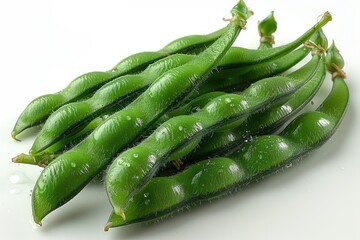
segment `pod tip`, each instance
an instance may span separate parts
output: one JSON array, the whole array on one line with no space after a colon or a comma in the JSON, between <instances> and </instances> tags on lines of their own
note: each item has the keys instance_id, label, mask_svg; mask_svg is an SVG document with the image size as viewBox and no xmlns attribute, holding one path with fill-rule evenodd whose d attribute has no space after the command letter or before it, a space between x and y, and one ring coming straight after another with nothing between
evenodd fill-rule
<instances>
[{"instance_id":1,"label":"pod tip","mask_svg":"<svg viewBox=\"0 0 360 240\"><path fill-rule=\"evenodd\" d=\"M108 231L112 226L112 222L107 222L103 229L105 230L103 231Z\"/></svg>"},{"instance_id":2,"label":"pod tip","mask_svg":"<svg viewBox=\"0 0 360 240\"><path fill-rule=\"evenodd\" d=\"M12 138L15 140L20 142L21 140L16 137L17 136L17 132L16 131L12 131L11 134Z\"/></svg>"}]
</instances>

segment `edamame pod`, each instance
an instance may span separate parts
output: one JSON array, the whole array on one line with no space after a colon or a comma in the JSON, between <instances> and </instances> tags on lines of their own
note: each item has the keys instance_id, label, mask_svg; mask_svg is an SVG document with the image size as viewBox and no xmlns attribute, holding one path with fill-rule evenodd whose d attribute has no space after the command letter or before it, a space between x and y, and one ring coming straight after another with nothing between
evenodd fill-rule
<instances>
[{"instance_id":1,"label":"edamame pod","mask_svg":"<svg viewBox=\"0 0 360 240\"><path fill-rule=\"evenodd\" d=\"M116 153L133 141L176 103L185 96L186 96L191 89L205 80L210 71L218 64L220 60L233 43L241 30L245 26L247 18L251 15L244 2L241 0L232 10L233 17L224 34L208 48L191 61L179 67L173 69L167 72L158 79L141 95L127 107L111 116L101 125L91 133L88 137L75 147L58 157L45 168L37 181L32 194L33 212L33 218L36 223L41 224L41 220L49 213L67 202L86 186L91 179L106 167Z\"/></svg>"},{"instance_id":2,"label":"edamame pod","mask_svg":"<svg viewBox=\"0 0 360 240\"><path fill-rule=\"evenodd\" d=\"M124 219L112 212L109 221L103 230L107 230L111 227L121 226L133 223L152 220L166 216L188 205L195 205L199 202L213 200L249 184L260 180L267 176L275 173L280 169L291 164L322 145L333 135L344 117L349 100L349 91L344 79L345 75L336 63L332 62L330 68L334 66L338 69L333 74L333 86L331 91L320 107L315 111L305 113L297 117L278 135L261 136L244 144L241 149L228 157L213 158L199 162L191 166L184 171L173 176L153 178L147 186L134 196L127 209L127 218Z\"/></svg>"},{"instance_id":3,"label":"edamame pod","mask_svg":"<svg viewBox=\"0 0 360 240\"><path fill-rule=\"evenodd\" d=\"M162 59L152 64L141 73L136 75L128 75L115 79L102 87L90 98L85 100L64 105L55 112L48 118L35 140L30 150L30 154L36 154L40 152L55 143L59 140L72 135L82 130L88 122L105 113L112 113L115 109L119 110L127 105L138 96L156 79L169 70L182 65L192 60L195 56L182 54L175 54Z\"/></svg>"},{"instance_id":4,"label":"edamame pod","mask_svg":"<svg viewBox=\"0 0 360 240\"><path fill-rule=\"evenodd\" d=\"M223 155L224 152L228 152L231 149L242 144L248 137L253 136L273 133L298 112L309 102L318 91L321 86L326 74L325 61L321 66L321 67L311 79L288 99L283 103L274 106L266 110L250 116L244 123L237 127L224 132L217 132L208 137L205 137L202 144L181 161L190 161L207 157L219 155ZM312 43L316 45L312 54L319 54L318 50L327 49L328 43L327 39L322 30L320 30L314 37Z\"/></svg>"},{"instance_id":5,"label":"edamame pod","mask_svg":"<svg viewBox=\"0 0 360 240\"><path fill-rule=\"evenodd\" d=\"M62 90L56 93L41 96L33 100L23 111L19 117L11 133L13 138L16 139L17 135L26 129L40 124L44 122L50 114L66 103L72 102L94 92L100 87L106 83L120 76L138 72L143 70L150 64L164 57L177 53L183 53L200 52L210 45L222 35L226 31L226 27L206 35L192 35L180 38L175 40L156 52L142 52L134 54L120 61L115 67L108 71L104 72L93 72L87 73L76 78L67 86Z\"/></svg>"},{"instance_id":6,"label":"edamame pod","mask_svg":"<svg viewBox=\"0 0 360 240\"><path fill-rule=\"evenodd\" d=\"M190 36L179 39L168 45L158 52L145 52L133 55L125 59L110 71L104 72L94 72L83 75L74 80L64 89L54 94L49 94L41 96L33 100L24 110L19 117L12 131L12 137L16 139L17 135L26 129L43 123L51 113L63 105L76 100L88 94L92 93L107 82L117 77L142 70L149 64L154 62L159 59L175 53L186 52L196 46L206 46L206 44L210 44L219 37L224 30L222 29L206 36ZM224 69L231 68L263 62L286 54L295 49L308 39L318 30L331 20L331 16L327 11L320 21L299 38L288 44L272 49L267 49L255 50L240 48L231 48L228 54L222 59L220 64Z\"/></svg>"},{"instance_id":7,"label":"edamame pod","mask_svg":"<svg viewBox=\"0 0 360 240\"><path fill-rule=\"evenodd\" d=\"M113 80L102 87L90 98L85 100L67 104L63 106L50 115L36 138L30 151L30 155L42 155L42 151L63 138L66 138L82 130L89 121L105 113L111 114L123 108L140 94L156 79L170 69L180 66L193 59L196 56L180 54L174 54L158 61L150 65L142 72L136 75L127 75ZM268 34L268 40L275 31L273 25L277 25L273 17L265 18L259 25L260 32L262 39L264 34ZM263 49L272 47L273 42L270 43L264 40L261 43L259 48ZM265 73L269 75L278 68L270 68L274 71L268 71L268 68L263 67ZM240 79L235 82L228 83L228 85L239 85ZM215 81L226 82L226 79L220 79L217 77Z\"/></svg>"},{"instance_id":8,"label":"edamame pod","mask_svg":"<svg viewBox=\"0 0 360 240\"><path fill-rule=\"evenodd\" d=\"M239 69L234 69L234 71L226 70L213 74L195 91L191 94L190 98L194 98L198 95L213 91L219 90L234 91L241 90L250 84L250 83L262 78L269 77L284 71L292 67L303 59L309 52L309 46L307 45L284 56L265 63L256 64L252 66L246 66ZM61 146L65 148L67 144L75 139L82 140L81 134L88 135L90 130L94 129L96 126L93 124L101 124L103 121L96 119L90 124L91 128L87 127L80 132L76 134L76 137L70 136L62 139L54 144L55 148L51 146L46 149L41 151L38 153L29 155L25 154L21 154L13 158L13 162L21 163L36 164L41 166L45 166L61 153ZM170 114L171 116L184 115L190 114L190 112L178 111L174 110L174 112ZM319 38L317 34L314 34L309 41L319 44ZM165 115L163 118L158 120L159 123L162 123L166 117ZM53 126L54 131L58 131L57 126ZM64 108L64 106L54 113L55 114ZM218 76L222 73L227 76ZM70 127L68 123L66 122L66 126ZM53 132L52 135L57 136ZM79 103L73 103L76 105ZM71 106L73 104L67 104Z\"/></svg>"},{"instance_id":9,"label":"edamame pod","mask_svg":"<svg viewBox=\"0 0 360 240\"><path fill-rule=\"evenodd\" d=\"M160 166L179 157L178 152L186 149L188 152L181 152L184 155L194 148L201 138L217 129L230 125L234 123L238 124L251 114L257 112L286 97L293 93L311 79L321 67L322 61L322 54L314 54L311 60L304 66L286 77L281 76L260 80L252 85L240 94L230 94L221 96L214 99L201 110L193 115L187 116L180 116L172 118L163 124L147 138L142 142L136 146L122 153L113 161L106 175L105 183L108 196L116 214L126 217L124 212L132 197L144 186L149 182Z\"/></svg>"},{"instance_id":10,"label":"edamame pod","mask_svg":"<svg viewBox=\"0 0 360 240\"><path fill-rule=\"evenodd\" d=\"M63 138L59 141L39 153L35 154L28 155L23 153L13 158L12 161L16 163L22 163L36 165L43 167L47 166L50 162L63 153L67 150L71 148L71 145L74 146L82 140L88 135L97 127L105 121L108 116L103 117L95 119L89 124L80 132L68 138ZM184 115L188 115L193 113L197 111L206 105L210 101L214 98L222 95L227 94L224 92L211 92L202 95L196 98L184 105L178 108L163 115L153 126L157 126L164 122L170 118L175 116ZM152 131L155 129L149 129L148 132Z\"/></svg>"},{"instance_id":11,"label":"edamame pod","mask_svg":"<svg viewBox=\"0 0 360 240\"><path fill-rule=\"evenodd\" d=\"M110 113L121 108L130 102L133 97L129 97L131 94L131 86L133 89L133 94L137 94L146 88L146 84L154 78L145 70L144 73L137 77L132 75L126 76L119 81L115 80L107 84L100 89L89 99L65 105L52 114L45 123L42 129L35 140L33 145L30 151L33 156L41 152L46 148L58 140L72 135L86 126L85 123L95 117L99 116L106 110ZM293 66L303 59L309 52L308 47L303 47L278 59L268 62L242 68L237 71L232 71L232 76L226 73L227 76L222 76L217 72L215 76L211 76L196 90L188 97L191 99L201 94L218 90L228 90L232 91L241 89L253 82L259 79L277 74L286 70ZM135 78L142 84L136 84ZM172 58L174 55L167 58Z\"/></svg>"}]
</instances>

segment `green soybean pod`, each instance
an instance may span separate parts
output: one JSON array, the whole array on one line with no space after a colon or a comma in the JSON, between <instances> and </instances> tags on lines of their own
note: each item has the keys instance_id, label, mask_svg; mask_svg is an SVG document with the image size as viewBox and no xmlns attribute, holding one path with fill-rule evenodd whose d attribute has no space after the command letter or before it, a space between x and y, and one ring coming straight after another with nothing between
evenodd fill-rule
<instances>
[{"instance_id":1,"label":"green soybean pod","mask_svg":"<svg viewBox=\"0 0 360 240\"><path fill-rule=\"evenodd\" d=\"M309 81L284 102L265 110L250 116L246 121L236 128L221 132L217 132L208 137L205 137L199 147L185 157L182 161L192 161L206 157L220 155L225 152L229 152L229 150L240 145L248 138L252 136L267 134L271 134L280 128L283 124L297 113L311 100L321 87L326 74L325 61L319 70ZM318 32L312 43L315 44L313 50L313 54L316 54L323 49L327 49L328 43L327 39L322 30Z\"/></svg>"},{"instance_id":2,"label":"green soybean pod","mask_svg":"<svg viewBox=\"0 0 360 240\"><path fill-rule=\"evenodd\" d=\"M234 72L235 77L225 76L223 80L221 75L214 78L212 74L209 79L199 87L199 89L192 93L189 98L195 98L200 95L200 96L213 91L223 90L231 92L241 90L249 84L249 83L265 77L269 77L273 75L286 70L293 66L303 59L309 52L309 47L303 47L275 60L251 66L246 66L239 70L241 73ZM20 163L25 160L27 164L28 163L38 164L37 158L40 160L39 164L44 166L45 162L41 159L46 158L47 162L52 160L58 153L54 154L54 150L61 150L61 145L65 148L65 144L67 144L74 139L82 139L77 137L82 134L87 135L90 133L86 130L92 130L96 127L94 124L100 125L103 121L100 119L94 119L91 123L91 128L87 127L87 126L78 133L72 133L70 136L61 139L55 143L56 147L54 148L51 146L37 153L33 153L29 156L25 154L20 154L21 158L15 157L14 162ZM169 115L174 116L181 114L184 115L190 114L190 112L183 112L182 109L179 113L176 109ZM58 131L56 125L52 129ZM201 109L200 105L197 105L196 108ZM26 158L32 159L28 162ZM157 122L162 123L161 119ZM69 127L70 124L65 123ZM71 136L75 134L76 137ZM58 111L63 108L62 106ZM240 76L243 74L244 77Z\"/></svg>"},{"instance_id":3,"label":"green soybean pod","mask_svg":"<svg viewBox=\"0 0 360 240\"><path fill-rule=\"evenodd\" d=\"M125 151L118 156L110 166L106 175L105 183L108 196L116 214L125 217L126 208L134 194L136 194L143 186L147 184L159 168L162 165L186 154L198 144L201 138L219 128L228 127L232 124L242 122L252 113L265 108L291 94L311 79L316 72L321 68L322 60L322 54L314 54L309 63L286 77L280 76L262 80L255 83L246 90L240 94L228 94L215 98L200 111L190 116L180 116L172 118L164 123L142 142L136 146Z\"/></svg>"},{"instance_id":4,"label":"green soybean pod","mask_svg":"<svg viewBox=\"0 0 360 240\"><path fill-rule=\"evenodd\" d=\"M201 94L205 95L205 93L222 89L231 91L240 90L255 80L270 76L286 70L293 66L303 59L308 54L309 50L309 46L305 46L297 50L277 59L270 61L240 68L238 68L228 75L229 70L221 71L221 75L216 73L210 76L208 80L200 86L198 90L191 94L190 98L193 98ZM58 142L54 143L54 146L50 146L43 150L37 153L32 153L31 155L21 154L13 158L13 162L19 163L36 164L40 166L46 166L56 157L67 150L70 142L72 142L73 147L76 142L81 140L86 136L98 125L99 125L103 122L101 118L94 120L78 133L73 133L69 136L65 138L61 138ZM191 113L180 107L179 111L175 110L168 114L165 114L162 118L158 120L158 125L170 117L171 116L186 115ZM204 100L200 100L197 104L193 103L185 104L188 106L193 106L195 110L203 107ZM310 42L314 42L321 45L317 34L315 34L311 37ZM54 121L55 126L51 127L56 131L60 131L57 129L59 124ZM72 124L66 121L66 126L70 128ZM65 107L62 107L52 115L54 115ZM266 44L266 48L271 45ZM72 106L72 104L68 104L67 106ZM259 47L260 48L263 43L261 43ZM164 60L158 60L161 62ZM222 76L223 73L226 76ZM60 118L61 121L64 118ZM78 105L78 103L73 104ZM57 135L53 133L52 135Z\"/></svg>"},{"instance_id":5,"label":"green soybean pod","mask_svg":"<svg viewBox=\"0 0 360 240\"><path fill-rule=\"evenodd\" d=\"M120 110L127 105L138 96L156 79L169 70L182 65L192 60L195 56L180 54L175 54L164 58L148 66L144 71L139 74L122 76L106 84L96 91L92 97L85 100L66 104L49 116L41 130L35 139L33 144L30 150L30 154L34 154L39 153L59 140L70 136L82 130L88 122L101 115L114 112L114 109Z\"/></svg>"},{"instance_id":6,"label":"green soybean pod","mask_svg":"<svg viewBox=\"0 0 360 240\"><path fill-rule=\"evenodd\" d=\"M177 53L184 53L199 52L210 45L222 35L227 29L223 28L206 35L193 35L182 37L173 41L165 46L161 49L155 52L140 52L127 57L118 63L115 67L108 71L104 72L93 72L87 73L76 78L72 81L62 90L53 94L49 94L38 97L31 102L29 104L20 115L11 133L13 138L16 139L17 135L26 129L43 123L51 113L66 103L72 102L82 98L87 95L92 93L104 84L120 76L141 71L147 67L150 64L164 57Z\"/></svg>"},{"instance_id":7,"label":"green soybean pod","mask_svg":"<svg viewBox=\"0 0 360 240\"><path fill-rule=\"evenodd\" d=\"M102 87L90 98L85 100L67 104L63 106L50 115L37 136L30 150L30 155L45 155L40 153L59 140L72 136L83 129L89 121L105 113L112 113L124 107L141 93L156 79L170 69L180 66L193 59L195 56L180 54L175 54L162 59L150 65L140 74L123 76L113 80ZM261 22L267 25L262 27L262 31L267 31L267 34L272 34L274 31L272 26L274 21L272 17ZM265 41L261 41L260 47L266 45L267 48L273 46ZM24 155L21 155L22 159L24 159ZM271 31L266 29L271 28Z\"/></svg>"},{"instance_id":8,"label":"green soybean pod","mask_svg":"<svg viewBox=\"0 0 360 240\"><path fill-rule=\"evenodd\" d=\"M104 229L145 221L149 221L166 216L188 205L195 205L200 202L213 200L251 183L257 182L265 177L275 173L285 166L289 166L293 162L300 160L307 154L324 144L335 132L345 115L349 100L349 90L344 80L345 75L339 66L344 62L335 63L330 60L331 66L327 65L328 69L335 66L336 70L333 74L333 86L331 91L319 108L315 111L307 112L295 118L280 134L261 136L244 144L240 150L227 157L212 158L202 161L190 166L184 171L173 176L153 178L147 186L134 196L127 209L127 218L124 219L114 213L112 213ZM330 46L328 53L334 53Z\"/></svg>"},{"instance_id":9,"label":"green soybean pod","mask_svg":"<svg viewBox=\"0 0 360 240\"><path fill-rule=\"evenodd\" d=\"M67 138L63 138L54 144L45 149L37 154L26 154L22 153L12 158L13 163L20 163L33 165L37 165L41 167L45 167L58 156L70 149L87 137L93 130L105 121L108 116L104 114L104 116L97 118L93 120L89 123L79 132Z\"/></svg>"},{"instance_id":10,"label":"green soybean pod","mask_svg":"<svg viewBox=\"0 0 360 240\"><path fill-rule=\"evenodd\" d=\"M34 165L38 165L42 167L46 166L53 160L58 156L77 144L93 131L98 126L103 123L108 116L97 118L92 121L83 129L78 133L71 136L67 138L63 138L54 144L40 152L36 154L26 154L22 153L12 159L13 162L17 163L21 163ZM210 101L214 98L222 95L227 94L224 92L210 92L197 97L191 101L163 115L153 126L157 126L164 122L170 118L175 116L184 115L188 115L193 113L197 111L206 105ZM149 129L148 131L155 130L153 129Z\"/></svg>"},{"instance_id":11,"label":"green soybean pod","mask_svg":"<svg viewBox=\"0 0 360 240\"><path fill-rule=\"evenodd\" d=\"M82 75L74 80L64 89L57 93L41 96L33 100L24 110L20 115L12 131L12 137L16 139L17 135L26 129L40 124L45 121L51 113L63 105L76 100L86 95L91 94L97 89L107 82L117 77L142 70L149 64L154 62L159 59L175 53L187 52L192 49L194 45L202 47L202 49L216 40L226 30L223 29L205 36L198 35L185 37L177 40L169 44L161 50L157 52L144 52L133 55L121 61L118 65L108 72L94 72ZM268 49L256 50L240 48L232 48L226 56L221 61L223 68L233 68L233 66L250 65L271 59L286 54L290 52L299 46L310 37L314 33L331 20L331 16L327 11L321 20L299 38L288 44L272 49Z\"/></svg>"},{"instance_id":12,"label":"green soybean pod","mask_svg":"<svg viewBox=\"0 0 360 240\"><path fill-rule=\"evenodd\" d=\"M251 15L244 2L240 0L238 4L232 9L233 18L229 24L225 33L207 49L201 53L193 60L164 74L141 95L127 107L111 116L78 145L58 157L47 166L42 172L36 183L32 194L33 218L36 223L41 224L41 220L50 212L66 203L85 187L91 180L95 176L104 169L116 154L133 141L167 111L191 90L195 86L203 81L210 72L218 63L233 43L241 30L245 26L247 18Z\"/></svg>"}]
</instances>

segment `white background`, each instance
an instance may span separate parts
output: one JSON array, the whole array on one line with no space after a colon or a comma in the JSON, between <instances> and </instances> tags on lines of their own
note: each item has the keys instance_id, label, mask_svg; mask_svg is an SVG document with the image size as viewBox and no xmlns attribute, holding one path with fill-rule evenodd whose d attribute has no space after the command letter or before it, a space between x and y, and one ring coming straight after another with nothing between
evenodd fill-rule
<instances>
[{"instance_id":1,"label":"white background","mask_svg":"<svg viewBox=\"0 0 360 240\"><path fill-rule=\"evenodd\" d=\"M351 102L345 119L335 135L326 145L306 158L301 164L282 172L231 196L176 215L171 218L154 225L139 224L103 232L102 228L107 219L110 209L103 186L94 184L88 186L73 200L44 219L42 228L32 223L30 198L31 190L41 170L37 167L12 164L10 158L29 149L34 138L34 131L20 143L12 140L10 134L17 117L30 100L39 95L57 91L78 75L95 70L107 70L124 57L136 52L147 50L157 50L172 40L184 35L209 33L225 25L221 18L230 16L229 9L235 4L236 0L130 1L104 1L82 0L78 1L22 0L0 2L0 64L1 68L0 167L0 235L2 239L181 239L314 239L341 239L360 240L360 195L359 108L360 104L359 27L359 9L353 0L335 1L320 0L316 1L246 1L255 14L248 22L248 29L240 34L235 44L254 48L258 45L256 25L258 20L264 18L273 9L278 22L277 45L289 42L315 23L319 15L329 9L334 19L324 29L329 39L335 39L345 59L351 96ZM328 78L315 101L314 108L326 95L331 84Z\"/></svg>"}]
</instances>

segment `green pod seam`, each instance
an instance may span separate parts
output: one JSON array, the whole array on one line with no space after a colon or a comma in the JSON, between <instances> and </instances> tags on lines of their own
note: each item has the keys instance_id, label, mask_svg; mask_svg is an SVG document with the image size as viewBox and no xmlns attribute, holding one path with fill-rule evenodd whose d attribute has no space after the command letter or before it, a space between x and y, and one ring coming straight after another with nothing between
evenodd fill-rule
<instances>
[{"instance_id":1,"label":"green pod seam","mask_svg":"<svg viewBox=\"0 0 360 240\"><path fill-rule=\"evenodd\" d=\"M190 116L180 116L172 118L167 121L154 131L151 135L138 145L125 151L118 156L109 167L105 180L105 184L108 196L116 214L123 215L130 200L139 190L149 182L160 166L170 161L174 155L180 157L177 153L185 148L189 151L188 145L191 144L193 149L202 137L219 128L239 120L243 121L251 114L264 108L268 107L275 102L287 97L311 79L321 66L322 59L321 55L314 55L309 63L286 77L280 76L261 80L253 84L241 94L228 94L215 98L200 111ZM183 152L184 155L189 152Z\"/></svg>"},{"instance_id":2,"label":"green pod seam","mask_svg":"<svg viewBox=\"0 0 360 240\"><path fill-rule=\"evenodd\" d=\"M121 226L133 223L152 220L167 216L187 206L193 206L202 201L209 201L230 193L239 188L244 187L253 182L257 182L267 176L275 173L285 166L289 166L295 161L300 160L303 156L324 144L333 134L338 127L345 114L349 99L349 91L343 77L335 77L331 92L320 107L315 111L305 113L297 117L278 135L271 135L261 136L244 144L241 149L228 157L214 158L202 161L190 166L184 171L169 177L154 177L147 186L134 196L127 209L126 220L112 213L104 229L107 230L111 227Z\"/></svg>"},{"instance_id":3,"label":"green pod seam","mask_svg":"<svg viewBox=\"0 0 360 240\"><path fill-rule=\"evenodd\" d=\"M115 154L120 151L137 137L168 110L171 106L187 95L188 91L203 81L209 73L220 60L233 43L241 30L244 26L246 19L242 19L239 14L234 14L233 19L227 27L226 32L208 48L191 61L179 67L172 69L164 74L141 95L127 107L111 116L78 145L61 155L49 164L42 172L35 185L32 196L33 216L35 222L41 225L41 220L50 212L66 203L85 187L91 180L95 176L105 168ZM239 1L239 5L245 5L244 1Z\"/></svg>"},{"instance_id":4,"label":"green pod seam","mask_svg":"<svg viewBox=\"0 0 360 240\"><path fill-rule=\"evenodd\" d=\"M210 45L222 35L227 29L223 28L206 35L192 35L180 38L175 40L156 52L140 52L127 57L118 63L115 67L108 71L104 72L93 72L87 73L76 78L72 81L62 90L53 94L48 94L38 97L31 102L29 104L20 115L12 131L12 137L16 140L16 136L26 129L40 124L44 122L50 114L63 105L67 103L75 101L87 95L92 93L104 84L120 76L141 71L144 69L150 64L164 57L177 53L184 53L199 52L201 51Z\"/></svg>"}]
</instances>

